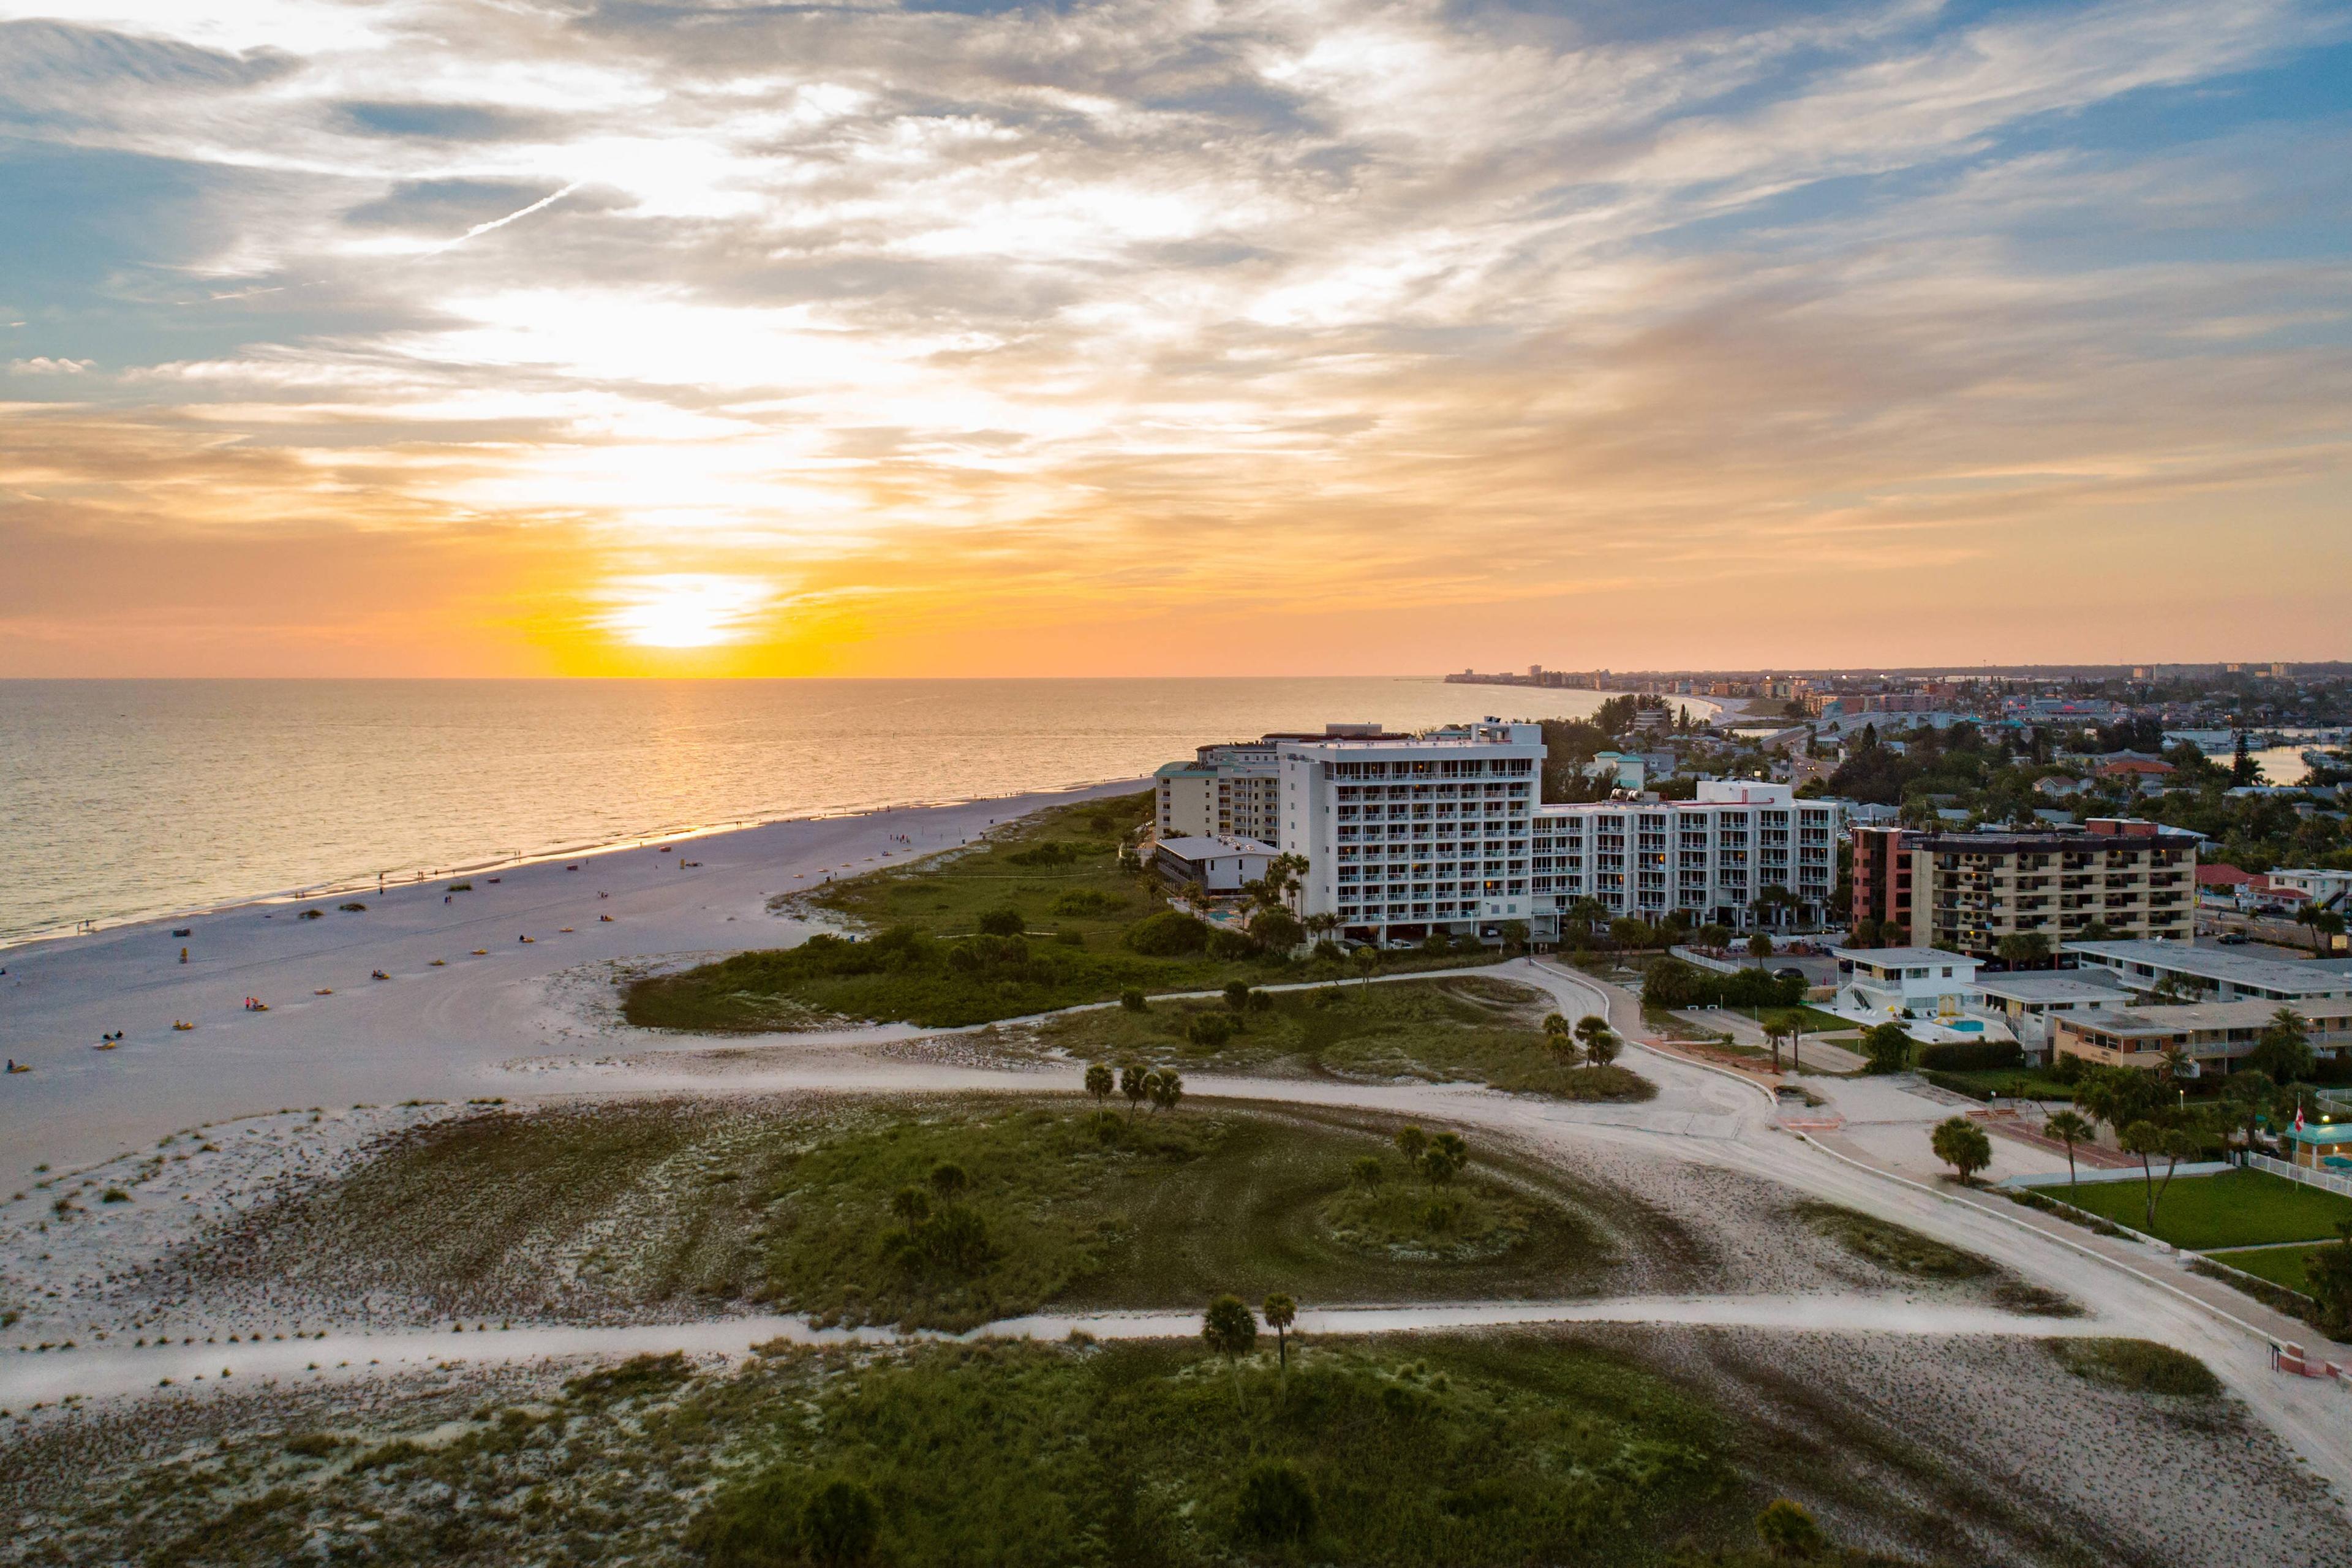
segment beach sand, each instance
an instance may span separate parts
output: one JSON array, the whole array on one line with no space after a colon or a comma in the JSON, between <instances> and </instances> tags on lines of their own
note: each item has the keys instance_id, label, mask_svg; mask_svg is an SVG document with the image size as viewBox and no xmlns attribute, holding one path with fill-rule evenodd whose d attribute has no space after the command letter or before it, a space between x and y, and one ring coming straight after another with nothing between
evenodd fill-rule
<instances>
[{"instance_id":1,"label":"beach sand","mask_svg":"<svg viewBox=\"0 0 2352 1568\"><path fill-rule=\"evenodd\" d=\"M796 941L805 926L768 911L769 898L883 864L950 847L1041 806L1139 790L1138 781L958 805L776 823L715 835L307 900L262 902L0 950L0 1051L35 1070L0 1079L0 1183L29 1189L43 1163L60 1173L147 1147L177 1130L280 1109L513 1094L514 1082L498 1065L518 1057L597 1057L614 1047L585 993L611 988L560 983L617 964L675 963ZM114 1030L125 1037L114 1050L92 1048ZM247 996L266 1002L267 1013L244 1010Z\"/></svg>"}]
</instances>

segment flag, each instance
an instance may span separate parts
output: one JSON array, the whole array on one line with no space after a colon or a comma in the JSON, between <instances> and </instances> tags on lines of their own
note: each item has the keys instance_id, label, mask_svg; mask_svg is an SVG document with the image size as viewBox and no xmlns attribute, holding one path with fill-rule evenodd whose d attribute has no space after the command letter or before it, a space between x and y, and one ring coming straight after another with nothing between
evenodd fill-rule
<instances>
[{"instance_id":1,"label":"flag","mask_svg":"<svg viewBox=\"0 0 2352 1568\"><path fill-rule=\"evenodd\" d=\"M2305 1118L2302 1103L2299 1098L2294 1126L2295 1131L2299 1133L2305 1129Z\"/></svg>"}]
</instances>

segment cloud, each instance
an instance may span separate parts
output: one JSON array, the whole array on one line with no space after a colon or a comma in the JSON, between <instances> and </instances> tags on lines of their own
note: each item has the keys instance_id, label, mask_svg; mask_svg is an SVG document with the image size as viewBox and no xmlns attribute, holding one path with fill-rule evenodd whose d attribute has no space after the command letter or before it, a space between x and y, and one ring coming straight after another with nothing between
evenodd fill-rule
<instances>
[{"instance_id":1,"label":"cloud","mask_svg":"<svg viewBox=\"0 0 2352 1568\"><path fill-rule=\"evenodd\" d=\"M12 373L36 374L79 374L93 368L95 361L50 358L45 355L10 361L7 367Z\"/></svg>"},{"instance_id":2,"label":"cloud","mask_svg":"<svg viewBox=\"0 0 2352 1568\"><path fill-rule=\"evenodd\" d=\"M622 637L610 583L793 583L794 614L724 616L730 647L803 646L828 615L863 618L859 658L919 662L944 627L998 624L992 650L1065 649L1108 601L1153 607L1167 638L1120 658L1331 663L1342 647L1437 668L1517 637L1547 663L1627 663L1611 639L1670 625L1690 658L1866 642L1853 620L1784 607L1990 591L2016 550L2092 564L2131 539L2151 591L2165 562L2297 604L2312 580L2201 536L2218 520L2278 539L2307 531L2342 471L2352 278L2325 213L2342 205L2341 114L2260 109L2252 74L2320 70L2341 11L2293 0L1955 8L1907 0L1808 7L1119 0L1078 6L472 5L285 0L233 17L115 0L114 31L35 35L42 64L0 79L41 172L17 184L54 222L0 243L0 296L75 305L11 345L50 362L105 363L5 458L14 499L105 532L308 534L331 516L385 531L545 531L574 564L564 636ZM1209 635L1238 605L1327 626L1295 647ZM2077 633L2042 573L2048 647ZM1389 612L1420 607L1428 646L1397 640Z\"/></svg>"}]
</instances>

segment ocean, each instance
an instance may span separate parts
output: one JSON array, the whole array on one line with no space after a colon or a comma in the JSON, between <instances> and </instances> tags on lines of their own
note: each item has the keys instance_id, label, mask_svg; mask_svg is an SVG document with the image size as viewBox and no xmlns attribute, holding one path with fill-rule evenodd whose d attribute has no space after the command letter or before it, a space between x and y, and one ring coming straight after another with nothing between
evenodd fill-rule
<instances>
[{"instance_id":1,"label":"ocean","mask_svg":"<svg viewBox=\"0 0 2352 1568\"><path fill-rule=\"evenodd\" d=\"M1555 717L1591 713L1603 693L1448 684L1434 679L1306 678L992 680L559 681L249 680L0 681L0 942L299 890L322 890L735 824L1023 793L1142 775L1202 743L1339 721L1377 721L1401 730L1486 716Z\"/></svg>"}]
</instances>

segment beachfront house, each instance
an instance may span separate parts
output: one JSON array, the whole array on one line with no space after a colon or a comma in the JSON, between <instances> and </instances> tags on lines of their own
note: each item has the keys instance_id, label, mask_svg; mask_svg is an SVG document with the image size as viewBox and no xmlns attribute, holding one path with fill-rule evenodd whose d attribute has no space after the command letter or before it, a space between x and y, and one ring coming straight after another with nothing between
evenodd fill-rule
<instances>
[{"instance_id":1,"label":"beachfront house","mask_svg":"<svg viewBox=\"0 0 2352 1568\"><path fill-rule=\"evenodd\" d=\"M1983 996L1982 1012L1989 1017L1998 1017L2029 1057L2048 1058L2053 1017L2058 1016L2102 1009L2117 1010L2129 1007L2134 994L2098 969L2084 970L2022 971L1983 976L1977 984Z\"/></svg>"},{"instance_id":2,"label":"beachfront house","mask_svg":"<svg viewBox=\"0 0 2352 1568\"><path fill-rule=\"evenodd\" d=\"M1935 948L1899 947L1878 949L1833 949L1841 976L1836 1008L1850 1016L1877 1019L1949 1019L1982 1005L1985 997L1976 979L1979 962L1964 954Z\"/></svg>"}]
</instances>

